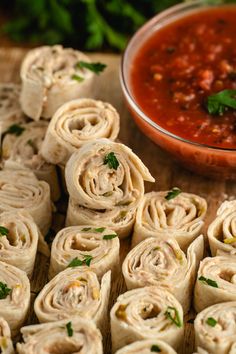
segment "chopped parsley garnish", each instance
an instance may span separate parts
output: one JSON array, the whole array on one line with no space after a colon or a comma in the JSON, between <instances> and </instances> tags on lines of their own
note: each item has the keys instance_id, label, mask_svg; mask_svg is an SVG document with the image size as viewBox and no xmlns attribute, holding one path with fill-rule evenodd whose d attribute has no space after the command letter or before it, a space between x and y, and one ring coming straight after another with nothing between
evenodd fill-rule
<instances>
[{"instance_id":1,"label":"chopped parsley garnish","mask_svg":"<svg viewBox=\"0 0 236 354\"><path fill-rule=\"evenodd\" d=\"M9 230L3 226L0 226L0 236L7 236L9 234Z\"/></svg>"},{"instance_id":2,"label":"chopped parsley garnish","mask_svg":"<svg viewBox=\"0 0 236 354\"><path fill-rule=\"evenodd\" d=\"M223 115L226 109L231 108L236 109L236 90L224 90L209 96L208 95L207 104L208 113L212 115Z\"/></svg>"},{"instance_id":3,"label":"chopped parsley garnish","mask_svg":"<svg viewBox=\"0 0 236 354\"><path fill-rule=\"evenodd\" d=\"M214 318L210 317L206 320L206 322L209 326L214 327L216 326L217 322Z\"/></svg>"},{"instance_id":4,"label":"chopped parsley garnish","mask_svg":"<svg viewBox=\"0 0 236 354\"><path fill-rule=\"evenodd\" d=\"M165 197L166 200L170 200L174 198L179 195L182 191L177 187L173 187L175 188L171 188L173 189L169 191Z\"/></svg>"},{"instance_id":5,"label":"chopped parsley garnish","mask_svg":"<svg viewBox=\"0 0 236 354\"><path fill-rule=\"evenodd\" d=\"M0 282L0 299L4 299L8 296L12 289L7 287L7 284Z\"/></svg>"},{"instance_id":6,"label":"chopped parsley garnish","mask_svg":"<svg viewBox=\"0 0 236 354\"><path fill-rule=\"evenodd\" d=\"M109 235L104 235L103 238L105 240L109 240L114 238L117 237L117 234L107 234Z\"/></svg>"},{"instance_id":7,"label":"chopped parsley garnish","mask_svg":"<svg viewBox=\"0 0 236 354\"><path fill-rule=\"evenodd\" d=\"M172 307L168 306L166 312L165 311L165 316L169 319L178 327L182 327L182 323L178 312L176 308L174 307Z\"/></svg>"},{"instance_id":8,"label":"chopped parsley garnish","mask_svg":"<svg viewBox=\"0 0 236 354\"><path fill-rule=\"evenodd\" d=\"M100 233L104 232L105 231L105 227L101 227L99 228L95 228L94 231Z\"/></svg>"},{"instance_id":9,"label":"chopped parsley garnish","mask_svg":"<svg viewBox=\"0 0 236 354\"><path fill-rule=\"evenodd\" d=\"M76 257L69 263L68 267L74 267L86 265L89 267L91 262L93 258L91 255L83 255L84 259L81 260Z\"/></svg>"},{"instance_id":10,"label":"chopped parsley garnish","mask_svg":"<svg viewBox=\"0 0 236 354\"><path fill-rule=\"evenodd\" d=\"M14 124L10 126L6 132L6 134L10 134L14 135L19 136L22 134L25 129L25 128L18 124Z\"/></svg>"},{"instance_id":11,"label":"chopped parsley garnish","mask_svg":"<svg viewBox=\"0 0 236 354\"><path fill-rule=\"evenodd\" d=\"M76 65L77 68L81 69L85 68L93 72L98 75L107 67L107 65L99 62L89 63L90 62L79 61Z\"/></svg>"},{"instance_id":12,"label":"chopped parsley garnish","mask_svg":"<svg viewBox=\"0 0 236 354\"><path fill-rule=\"evenodd\" d=\"M211 279L207 278L203 277L205 276L201 276L197 279L200 281L212 287L218 288L218 286L217 282Z\"/></svg>"},{"instance_id":13,"label":"chopped parsley garnish","mask_svg":"<svg viewBox=\"0 0 236 354\"><path fill-rule=\"evenodd\" d=\"M118 166L119 166L119 162L116 157L114 153L115 152L111 152L105 156L104 161L104 165L107 164L109 168L117 170Z\"/></svg>"},{"instance_id":14,"label":"chopped parsley garnish","mask_svg":"<svg viewBox=\"0 0 236 354\"><path fill-rule=\"evenodd\" d=\"M71 77L71 79L75 80L79 82L85 81L84 80L84 78L76 74L73 74Z\"/></svg>"},{"instance_id":15,"label":"chopped parsley garnish","mask_svg":"<svg viewBox=\"0 0 236 354\"><path fill-rule=\"evenodd\" d=\"M152 351L150 352L161 352L161 348L160 350L159 346L156 345L152 345L150 350Z\"/></svg>"},{"instance_id":16,"label":"chopped parsley garnish","mask_svg":"<svg viewBox=\"0 0 236 354\"><path fill-rule=\"evenodd\" d=\"M70 322L69 321L66 325L67 332L69 337L72 337L73 336L73 332L72 323Z\"/></svg>"}]
</instances>

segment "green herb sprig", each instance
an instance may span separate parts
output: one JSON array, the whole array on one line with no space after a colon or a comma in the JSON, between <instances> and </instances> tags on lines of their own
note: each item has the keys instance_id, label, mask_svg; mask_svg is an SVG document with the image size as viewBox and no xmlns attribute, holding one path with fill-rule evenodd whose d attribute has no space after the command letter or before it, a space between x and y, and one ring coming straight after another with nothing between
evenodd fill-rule
<instances>
[{"instance_id":1,"label":"green herb sprig","mask_svg":"<svg viewBox=\"0 0 236 354\"><path fill-rule=\"evenodd\" d=\"M119 236L116 234L106 234L108 235L104 235L103 238L105 240L110 240Z\"/></svg>"},{"instance_id":2,"label":"green herb sprig","mask_svg":"<svg viewBox=\"0 0 236 354\"><path fill-rule=\"evenodd\" d=\"M115 169L116 171L119 165L119 162L116 157L114 153L115 152L111 152L107 154L104 159L104 165L108 164L108 167L111 169Z\"/></svg>"},{"instance_id":3,"label":"green herb sprig","mask_svg":"<svg viewBox=\"0 0 236 354\"><path fill-rule=\"evenodd\" d=\"M182 192L178 187L175 187L167 193L165 197L166 200L170 200L176 197Z\"/></svg>"},{"instance_id":4,"label":"green herb sprig","mask_svg":"<svg viewBox=\"0 0 236 354\"><path fill-rule=\"evenodd\" d=\"M91 63L83 61L79 61L76 65L76 68L81 69L85 68L93 72L98 75L107 67L107 65L102 63L98 62Z\"/></svg>"},{"instance_id":5,"label":"green herb sprig","mask_svg":"<svg viewBox=\"0 0 236 354\"><path fill-rule=\"evenodd\" d=\"M86 265L89 267L91 262L93 258L91 255L83 255L84 259L81 260L76 257L69 263L68 267L74 267Z\"/></svg>"},{"instance_id":6,"label":"green herb sprig","mask_svg":"<svg viewBox=\"0 0 236 354\"><path fill-rule=\"evenodd\" d=\"M236 109L236 90L224 90L209 96L208 95L207 104L208 113L212 115L223 115L225 111L229 108Z\"/></svg>"},{"instance_id":7,"label":"green herb sprig","mask_svg":"<svg viewBox=\"0 0 236 354\"><path fill-rule=\"evenodd\" d=\"M168 306L166 312L165 311L165 316L173 322L176 326L180 328L181 326L182 328L182 323L178 312L176 308L174 307Z\"/></svg>"},{"instance_id":8,"label":"green herb sprig","mask_svg":"<svg viewBox=\"0 0 236 354\"><path fill-rule=\"evenodd\" d=\"M69 337L72 337L73 336L73 332L72 323L70 322L69 321L66 325L67 332Z\"/></svg>"},{"instance_id":9,"label":"green herb sprig","mask_svg":"<svg viewBox=\"0 0 236 354\"><path fill-rule=\"evenodd\" d=\"M161 350L158 345L152 345L150 349L151 352L161 352Z\"/></svg>"},{"instance_id":10,"label":"green herb sprig","mask_svg":"<svg viewBox=\"0 0 236 354\"><path fill-rule=\"evenodd\" d=\"M212 287L218 288L218 286L217 282L211 279L207 278L203 277L205 276L201 276L197 279L207 285L208 285Z\"/></svg>"},{"instance_id":11,"label":"green herb sprig","mask_svg":"<svg viewBox=\"0 0 236 354\"><path fill-rule=\"evenodd\" d=\"M0 237L3 236L7 236L9 233L9 229L5 228L7 227L1 226L0 227Z\"/></svg>"},{"instance_id":12,"label":"green herb sprig","mask_svg":"<svg viewBox=\"0 0 236 354\"><path fill-rule=\"evenodd\" d=\"M71 79L75 80L79 82L85 81L84 80L84 78L76 74L73 74L71 77Z\"/></svg>"},{"instance_id":13,"label":"green herb sprig","mask_svg":"<svg viewBox=\"0 0 236 354\"><path fill-rule=\"evenodd\" d=\"M206 322L209 326L214 327L216 326L217 322L214 318L210 317L208 318L207 318Z\"/></svg>"},{"instance_id":14,"label":"green herb sprig","mask_svg":"<svg viewBox=\"0 0 236 354\"><path fill-rule=\"evenodd\" d=\"M10 288L8 288L7 284L2 282L0 282L0 299L5 299L10 293L12 289Z\"/></svg>"}]
</instances>

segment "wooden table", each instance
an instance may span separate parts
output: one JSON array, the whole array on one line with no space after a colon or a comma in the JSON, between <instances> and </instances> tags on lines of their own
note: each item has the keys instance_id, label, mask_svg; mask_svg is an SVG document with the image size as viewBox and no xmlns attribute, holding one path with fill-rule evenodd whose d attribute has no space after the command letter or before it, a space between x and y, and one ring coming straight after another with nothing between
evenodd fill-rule
<instances>
[{"instance_id":1,"label":"wooden table","mask_svg":"<svg viewBox=\"0 0 236 354\"><path fill-rule=\"evenodd\" d=\"M124 102L119 81L119 74L120 56L100 53L90 55L92 59L106 63L108 66L104 73L97 79L99 98L112 104L119 111L121 118L121 128L119 139L131 148L141 158L152 174L156 179L155 184L150 183L146 185L146 191L157 190L167 190L177 185L181 190L198 194L206 198L208 202L209 210L207 214L206 228L210 221L214 218L216 210L220 203L228 197L232 197L236 196L236 185L232 182L217 181L201 177L185 170L171 159L171 157L164 152L141 133L133 122ZM2 48L0 51L0 77L2 82L20 82L19 73L19 67L26 50L17 48L7 49ZM37 293L47 281L47 273L49 261L43 256L38 254L33 278L31 282L32 294L32 303ZM193 353L194 343L192 324L186 324L185 335L185 341L181 353L186 354ZM120 276L112 285L112 292L110 302L110 306L114 303L118 295L126 290L122 276ZM121 262L130 248L130 240L128 239L121 242ZM105 354L110 354L110 343L109 326L108 333L105 339ZM28 323L36 323L37 320L33 312L33 308L31 305L31 311L28 318ZM63 227L63 214L66 210L59 210L57 217L61 222L59 227ZM186 319L193 318L193 314L189 314Z\"/></svg>"}]
</instances>

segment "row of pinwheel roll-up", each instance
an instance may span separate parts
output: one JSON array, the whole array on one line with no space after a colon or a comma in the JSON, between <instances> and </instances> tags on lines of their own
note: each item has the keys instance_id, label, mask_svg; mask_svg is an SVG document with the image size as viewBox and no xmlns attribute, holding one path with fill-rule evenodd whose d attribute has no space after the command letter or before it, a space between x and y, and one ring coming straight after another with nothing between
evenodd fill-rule
<instances>
[{"instance_id":1,"label":"row of pinwheel roll-up","mask_svg":"<svg viewBox=\"0 0 236 354\"><path fill-rule=\"evenodd\" d=\"M75 50L55 46L38 48L29 52L22 64L21 71L22 87L12 84L2 84L0 88L0 125L2 136L0 188L0 348L4 354L14 353L10 332L15 339L21 330L23 342L16 344L17 353L102 353L102 335L105 335L111 284L121 269L127 286L128 291L118 297L110 312L111 331L113 352L121 353L177 353L183 341L184 331L184 315L189 311L193 297L195 310L199 313L194 321L196 346L199 353L234 353L236 345L236 260L235 256L236 236L236 201L223 203L207 231L212 257L204 258L204 238L201 234L207 209L206 200L196 195L182 192L177 187L168 192L153 192L144 194L144 181L154 182L153 177L140 159L126 146L116 141L119 132L120 118L114 107L107 103L94 99L94 75L104 69L105 65L91 62L85 55ZM36 316L41 324L22 327L27 317L30 304L30 281L33 271L37 249L50 257L49 280L37 296L34 305ZM50 252L45 239L52 222L52 201L58 200L61 192L58 180L58 169L69 197L65 227L56 234ZM120 268L119 259L120 239L132 235L132 247Z\"/></svg>"}]
</instances>

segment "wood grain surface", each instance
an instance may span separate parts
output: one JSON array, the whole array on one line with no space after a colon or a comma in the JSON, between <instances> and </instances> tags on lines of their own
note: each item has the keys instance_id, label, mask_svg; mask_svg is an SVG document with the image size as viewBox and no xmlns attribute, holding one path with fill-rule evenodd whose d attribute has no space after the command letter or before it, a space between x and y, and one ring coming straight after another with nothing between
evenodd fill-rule
<instances>
[{"instance_id":1,"label":"wood grain surface","mask_svg":"<svg viewBox=\"0 0 236 354\"><path fill-rule=\"evenodd\" d=\"M119 139L131 148L141 158L152 174L156 179L155 184L150 183L146 185L146 191L157 190L167 190L175 186L177 186L186 192L192 192L206 198L208 202L208 210L205 230L210 222L214 217L217 208L222 201L229 197L234 197L236 194L236 187L235 183L231 182L218 181L204 178L187 171L172 160L171 157L164 152L141 133L135 125L125 105L122 95L119 79L119 74L120 56L96 53L90 55L91 58L106 63L108 66L104 73L97 78L97 90L99 98L114 105L119 112L121 117L121 128ZM19 73L19 69L21 61L27 50L16 48L9 49L0 48L0 81L5 82L20 82ZM33 311L33 302L37 294L47 281L47 276L49 260L38 253L33 278L31 282L32 296L32 304L27 323L36 323L37 321ZM194 347L193 324L186 323L185 329L185 339L182 349L181 354L189 354L194 352ZM121 274L118 278L113 281L110 302L110 308L115 301L118 295L126 291L124 281ZM57 212L54 217L54 221L57 229L63 228L66 199L62 204L57 207ZM130 248L130 238L121 242L121 263ZM110 354L110 331L108 323L107 335L104 341L105 354ZM190 313L186 318L186 322L190 318L194 318L194 313Z\"/></svg>"}]
</instances>

